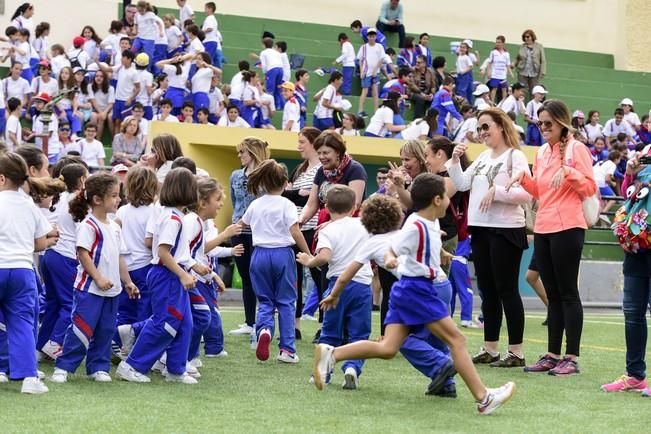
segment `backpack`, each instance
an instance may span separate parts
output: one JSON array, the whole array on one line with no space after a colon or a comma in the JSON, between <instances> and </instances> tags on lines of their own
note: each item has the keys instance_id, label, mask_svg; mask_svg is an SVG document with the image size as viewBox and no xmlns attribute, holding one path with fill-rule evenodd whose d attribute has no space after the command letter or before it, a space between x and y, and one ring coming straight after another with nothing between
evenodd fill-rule
<instances>
[{"instance_id":1,"label":"backpack","mask_svg":"<svg viewBox=\"0 0 651 434\"><path fill-rule=\"evenodd\" d=\"M81 64L79 60L79 57L83 50L79 49L76 55L72 57L68 56L67 56L70 62L72 70L73 70L74 72L75 68L79 68L84 69Z\"/></svg>"},{"instance_id":2,"label":"backpack","mask_svg":"<svg viewBox=\"0 0 651 434\"><path fill-rule=\"evenodd\" d=\"M651 203L649 194L651 190L651 166L648 166L638 173L636 181L628 187L625 193L626 200L622 207L617 211L611 227L620 244L625 251L633 254L651 249Z\"/></svg>"}]
</instances>

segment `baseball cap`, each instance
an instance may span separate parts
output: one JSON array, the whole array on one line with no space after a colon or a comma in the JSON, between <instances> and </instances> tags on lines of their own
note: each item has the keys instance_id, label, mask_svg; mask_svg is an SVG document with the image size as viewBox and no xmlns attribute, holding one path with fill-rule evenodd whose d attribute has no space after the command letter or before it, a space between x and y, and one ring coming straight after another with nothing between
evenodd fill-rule
<instances>
[{"instance_id":1,"label":"baseball cap","mask_svg":"<svg viewBox=\"0 0 651 434\"><path fill-rule=\"evenodd\" d=\"M41 66L45 67L50 69L51 67L50 62L47 60L42 60L40 61L39 61L38 65Z\"/></svg>"},{"instance_id":2,"label":"baseball cap","mask_svg":"<svg viewBox=\"0 0 651 434\"><path fill-rule=\"evenodd\" d=\"M295 90L295 85L291 82L287 81L283 83L278 87L285 89L291 90L293 93Z\"/></svg>"},{"instance_id":3,"label":"baseball cap","mask_svg":"<svg viewBox=\"0 0 651 434\"><path fill-rule=\"evenodd\" d=\"M572 117L575 118L585 118L585 116L583 112L579 110L577 110L573 112Z\"/></svg>"},{"instance_id":4,"label":"baseball cap","mask_svg":"<svg viewBox=\"0 0 651 434\"><path fill-rule=\"evenodd\" d=\"M377 29L373 27L371 27L367 30L367 34L372 34L370 33L377 34Z\"/></svg>"},{"instance_id":5,"label":"baseball cap","mask_svg":"<svg viewBox=\"0 0 651 434\"><path fill-rule=\"evenodd\" d=\"M73 40L73 45L75 48L79 48L85 44L86 40L86 39L81 36L76 36Z\"/></svg>"},{"instance_id":6,"label":"baseball cap","mask_svg":"<svg viewBox=\"0 0 651 434\"><path fill-rule=\"evenodd\" d=\"M624 98L620 103L620 105L626 105L633 106L633 101L629 98Z\"/></svg>"},{"instance_id":7,"label":"baseball cap","mask_svg":"<svg viewBox=\"0 0 651 434\"><path fill-rule=\"evenodd\" d=\"M478 85L473 93L474 96L479 96L484 94L490 92L489 88L485 85L483 84L479 84L481 85Z\"/></svg>"},{"instance_id":8,"label":"baseball cap","mask_svg":"<svg viewBox=\"0 0 651 434\"><path fill-rule=\"evenodd\" d=\"M515 90L525 89L526 87L527 86L520 82L517 82L512 85L512 89Z\"/></svg>"},{"instance_id":9,"label":"baseball cap","mask_svg":"<svg viewBox=\"0 0 651 434\"><path fill-rule=\"evenodd\" d=\"M473 47L473 41L469 39L466 39L461 42L464 43L468 46L468 47L472 49Z\"/></svg>"},{"instance_id":10,"label":"baseball cap","mask_svg":"<svg viewBox=\"0 0 651 434\"><path fill-rule=\"evenodd\" d=\"M83 68L79 67L74 67L73 70L73 74L76 74L78 72L84 73L84 75L86 71Z\"/></svg>"},{"instance_id":11,"label":"baseball cap","mask_svg":"<svg viewBox=\"0 0 651 434\"><path fill-rule=\"evenodd\" d=\"M145 67L149 65L149 57L147 53L142 52L138 54L135 58L135 62L137 66Z\"/></svg>"},{"instance_id":12,"label":"baseball cap","mask_svg":"<svg viewBox=\"0 0 651 434\"><path fill-rule=\"evenodd\" d=\"M535 93L542 94L546 94L548 93L543 86L539 85L536 85L532 90L532 94L537 94Z\"/></svg>"},{"instance_id":13,"label":"baseball cap","mask_svg":"<svg viewBox=\"0 0 651 434\"><path fill-rule=\"evenodd\" d=\"M33 100L39 100L44 102L45 103L49 103L51 100L51 96L50 98L49 94L43 92L33 98Z\"/></svg>"},{"instance_id":14,"label":"baseball cap","mask_svg":"<svg viewBox=\"0 0 651 434\"><path fill-rule=\"evenodd\" d=\"M115 174L123 172L128 172L128 170L129 170L127 166L123 164L116 164L112 169L112 173Z\"/></svg>"}]
</instances>

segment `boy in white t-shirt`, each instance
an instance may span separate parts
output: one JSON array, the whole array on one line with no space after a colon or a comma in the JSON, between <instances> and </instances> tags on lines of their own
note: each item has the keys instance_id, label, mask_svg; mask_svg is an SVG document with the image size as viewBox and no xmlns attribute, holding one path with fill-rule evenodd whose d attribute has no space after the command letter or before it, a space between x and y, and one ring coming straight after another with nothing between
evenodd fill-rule
<instances>
[{"instance_id":1,"label":"boy in white t-shirt","mask_svg":"<svg viewBox=\"0 0 651 434\"><path fill-rule=\"evenodd\" d=\"M525 113L526 109L524 103L525 93L526 86L521 83L517 82L512 85L511 89L512 89L511 95L501 101L498 105L505 113L513 112L516 116L516 117Z\"/></svg>"},{"instance_id":2,"label":"boy in white t-shirt","mask_svg":"<svg viewBox=\"0 0 651 434\"><path fill-rule=\"evenodd\" d=\"M283 104L282 97L279 87L283 82L283 63L281 53L273 48L273 39L267 37L262 40L262 42L264 49L260 52L259 57L261 68L265 75L265 88L268 93L274 96L274 102L276 107L282 108Z\"/></svg>"},{"instance_id":3,"label":"boy in white t-shirt","mask_svg":"<svg viewBox=\"0 0 651 434\"><path fill-rule=\"evenodd\" d=\"M359 63L362 88L359 101L359 116L365 117L364 104L369 88L373 96L374 112L377 111L379 105L378 88L378 83L379 73L385 57L385 52L382 45L376 43L377 32L375 28L370 28L367 33L368 43L364 44L359 50L357 56Z\"/></svg>"},{"instance_id":4,"label":"boy in white t-shirt","mask_svg":"<svg viewBox=\"0 0 651 434\"><path fill-rule=\"evenodd\" d=\"M281 85L283 98L285 98L286 102L283 111L282 130L287 131L296 132L300 132L300 106L294 95L295 93L295 85L287 80L286 82Z\"/></svg>"},{"instance_id":5,"label":"boy in white t-shirt","mask_svg":"<svg viewBox=\"0 0 651 434\"><path fill-rule=\"evenodd\" d=\"M82 160L87 164L90 169L97 169L104 166L105 157L105 152L102 143L96 139L97 129L96 125L89 123L84 127L85 138L78 141L77 143L80 150Z\"/></svg>"},{"instance_id":6,"label":"boy in white t-shirt","mask_svg":"<svg viewBox=\"0 0 651 434\"><path fill-rule=\"evenodd\" d=\"M352 81L355 68L355 57L356 59L354 48L348 37L345 33L339 33L338 40L341 45L341 55L334 62L342 65L342 72L344 80L340 90L343 95L350 95L352 90Z\"/></svg>"},{"instance_id":7,"label":"boy in white t-shirt","mask_svg":"<svg viewBox=\"0 0 651 434\"><path fill-rule=\"evenodd\" d=\"M192 8L187 0L176 0L176 2L179 7L179 20L182 27L184 26L185 21L189 19L194 20L195 16Z\"/></svg>"},{"instance_id":8,"label":"boy in white t-shirt","mask_svg":"<svg viewBox=\"0 0 651 434\"><path fill-rule=\"evenodd\" d=\"M211 56L212 65L221 68L222 64L222 58L221 35L218 29L218 23L214 14L216 9L215 3L211 1L206 3L204 7L205 16L206 16L202 26L202 30L205 34L205 38L203 41L204 49Z\"/></svg>"},{"instance_id":9,"label":"boy in white t-shirt","mask_svg":"<svg viewBox=\"0 0 651 434\"><path fill-rule=\"evenodd\" d=\"M22 108L22 102L17 98L12 97L7 100L7 109L9 113L9 116L7 120L5 132L5 143L8 151L15 151L22 143L22 127L20 123L20 116Z\"/></svg>"},{"instance_id":10,"label":"boy in white t-shirt","mask_svg":"<svg viewBox=\"0 0 651 434\"><path fill-rule=\"evenodd\" d=\"M611 150L608 155L608 159L600 162L593 166L593 174L601 195L602 197L607 196L615 196L617 195L613 189L617 184L614 175L623 155L617 150ZM606 213L615 204L614 200L610 199L606 201L601 200L602 206L601 213ZM599 218L609 223L610 223L605 215Z\"/></svg>"}]
</instances>

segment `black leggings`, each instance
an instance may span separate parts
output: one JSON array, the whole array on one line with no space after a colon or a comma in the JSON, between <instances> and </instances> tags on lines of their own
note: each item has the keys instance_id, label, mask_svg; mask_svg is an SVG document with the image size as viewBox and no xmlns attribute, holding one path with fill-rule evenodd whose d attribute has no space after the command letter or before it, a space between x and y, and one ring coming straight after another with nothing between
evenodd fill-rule
<instances>
[{"instance_id":1,"label":"black leggings","mask_svg":"<svg viewBox=\"0 0 651 434\"><path fill-rule=\"evenodd\" d=\"M583 323L583 311L578 288L578 274L585 234L585 230L580 228L574 228L559 232L534 235L534 243L537 266L549 300L548 309L548 351L553 354L561 355L562 340L564 331L566 335L566 354L579 356L581 338Z\"/></svg>"},{"instance_id":2,"label":"black leggings","mask_svg":"<svg viewBox=\"0 0 651 434\"><path fill-rule=\"evenodd\" d=\"M392 286L398 279L390 272L383 268L378 266L378 276L380 283L382 291L382 298L380 310L380 320L381 334L383 337L385 330L385 326L384 321L385 321L389 306L390 292Z\"/></svg>"},{"instance_id":3,"label":"black leggings","mask_svg":"<svg viewBox=\"0 0 651 434\"><path fill-rule=\"evenodd\" d=\"M523 250L510 241L503 235L490 230L489 228L473 227L471 241L472 251L478 286L483 294L482 303L482 311L484 319L484 341L489 342L499 342L503 313L506 318L509 340L509 345L518 345L523 343L524 323L524 310L522 301L519 291L519 268Z\"/></svg>"},{"instance_id":4,"label":"black leggings","mask_svg":"<svg viewBox=\"0 0 651 434\"><path fill-rule=\"evenodd\" d=\"M296 314L295 318L299 318L302 316L303 304L303 270L304 268L300 263L296 262L297 268L297 291ZM320 293L319 302L322 298L323 291L319 291L321 276L320 270L316 268L310 268L309 270L313 281L314 281L317 288L317 293ZM314 238L315 229L303 230L302 233L308 246L311 246ZM295 245L294 249L298 254L298 247Z\"/></svg>"},{"instance_id":5,"label":"black leggings","mask_svg":"<svg viewBox=\"0 0 651 434\"><path fill-rule=\"evenodd\" d=\"M250 273L250 264L253 251L252 238L251 234L242 233L242 234L232 237L231 242L233 247L241 243L244 247L244 253L238 257L234 257L238 270L242 279L242 296L245 314L245 321L247 325L252 326L255 324L256 316L256 309L257 299L251 282Z\"/></svg>"}]
</instances>

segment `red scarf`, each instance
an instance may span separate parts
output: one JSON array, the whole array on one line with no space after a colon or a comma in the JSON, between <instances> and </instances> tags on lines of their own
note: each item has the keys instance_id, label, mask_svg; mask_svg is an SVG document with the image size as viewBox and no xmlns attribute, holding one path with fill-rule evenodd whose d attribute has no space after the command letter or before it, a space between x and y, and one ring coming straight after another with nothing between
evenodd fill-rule
<instances>
[{"instance_id":1,"label":"red scarf","mask_svg":"<svg viewBox=\"0 0 651 434\"><path fill-rule=\"evenodd\" d=\"M346 170L352 160L350 156L346 153L341 157L339 165L334 169L326 169L324 166L324 174L329 183L334 184L338 184Z\"/></svg>"}]
</instances>

